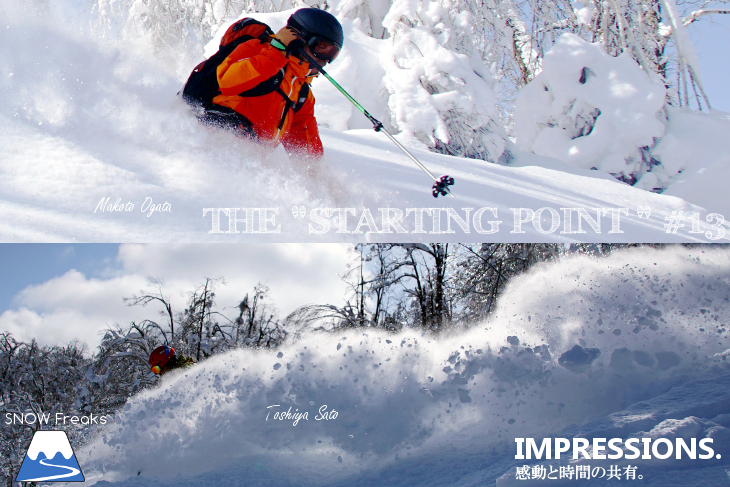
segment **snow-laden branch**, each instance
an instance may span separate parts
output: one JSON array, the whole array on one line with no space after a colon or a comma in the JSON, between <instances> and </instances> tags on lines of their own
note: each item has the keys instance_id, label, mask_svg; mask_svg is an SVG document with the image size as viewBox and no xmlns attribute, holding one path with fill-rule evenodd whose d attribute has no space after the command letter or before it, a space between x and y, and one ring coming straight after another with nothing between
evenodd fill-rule
<instances>
[{"instance_id":1,"label":"snow-laden branch","mask_svg":"<svg viewBox=\"0 0 730 487\"><path fill-rule=\"evenodd\" d=\"M661 0L667 14L667 19L670 23L675 44L679 58L680 70L684 71L685 65L693 86L700 92L708 108L711 108L710 102L703 88L698 69L699 64L697 56L687 34L684 29L683 19L679 17L675 0ZM687 99L688 92L685 85L685 103Z\"/></svg>"},{"instance_id":2,"label":"snow-laden branch","mask_svg":"<svg viewBox=\"0 0 730 487\"><path fill-rule=\"evenodd\" d=\"M701 17L705 15L714 14L730 14L730 9L701 9L696 11L695 11L683 19L683 26L687 26L696 21Z\"/></svg>"}]
</instances>

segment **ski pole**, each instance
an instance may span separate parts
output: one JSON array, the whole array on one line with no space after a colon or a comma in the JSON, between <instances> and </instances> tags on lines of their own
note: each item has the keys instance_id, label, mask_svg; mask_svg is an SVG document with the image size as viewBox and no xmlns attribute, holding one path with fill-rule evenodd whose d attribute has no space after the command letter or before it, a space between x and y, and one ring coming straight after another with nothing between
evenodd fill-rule
<instances>
[{"instance_id":1,"label":"ski pole","mask_svg":"<svg viewBox=\"0 0 730 487\"><path fill-rule=\"evenodd\" d=\"M454 179L446 175L439 178L435 177L432 172L409 151L391 134L385 129L382 123L374 117L328 74L311 56L302 50L298 54L302 55L310 64L319 67L316 69L325 76L361 113L368 118L376 132L382 132L399 148L419 167L434 180L434 184L432 188L432 195L437 198L440 195L449 195L455 197L447 187L454 184Z\"/></svg>"}]
</instances>

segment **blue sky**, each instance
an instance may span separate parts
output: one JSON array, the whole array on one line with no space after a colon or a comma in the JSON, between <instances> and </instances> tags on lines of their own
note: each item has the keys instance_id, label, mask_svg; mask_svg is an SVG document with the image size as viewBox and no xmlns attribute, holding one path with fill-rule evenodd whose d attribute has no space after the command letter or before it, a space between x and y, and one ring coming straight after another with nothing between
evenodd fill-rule
<instances>
[{"instance_id":1,"label":"blue sky","mask_svg":"<svg viewBox=\"0 0 730 487\"><path fill-rule=\"evenodd\" d=\"M730 34L730 15L710 15L686 28L692 39L699 58L702 80L711 103L715 109L730 112L730 93L728 89L728 84L730 80Z\"/></svg>"},{"instance_id":2,"label":"blue sky","mask_svg":"<svg viewBox=\"0 0 730 487\"><path fill-rule=\"evenodd\" d=\"M0 244L0 312L9 308L15 295L29 285L38 284L50 279L61 275L72 269L76 269L89 277L98 277L107 276L119 268L119 263L116 259L119 244Z\"/></svg>"}]
</instances>

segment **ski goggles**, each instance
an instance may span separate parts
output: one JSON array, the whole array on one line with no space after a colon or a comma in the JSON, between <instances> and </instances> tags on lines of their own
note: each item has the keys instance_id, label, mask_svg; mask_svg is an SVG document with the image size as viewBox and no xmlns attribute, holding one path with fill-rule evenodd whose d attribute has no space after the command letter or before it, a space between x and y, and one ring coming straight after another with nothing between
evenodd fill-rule
<instances>
[{"instance_id":1,"label":"ski goggles","mask_svg":"<svg viewBox=\"0 0 730 487\"><path fill-rule=\"evenodd\" d=\"M158 375L159 374L161 373L161 368L158 366L154 366L150 369L152 369L153 373Z\"/></svg>"},{"instance_id":2,"label":"ski goggles","mask_svg":"<svg viewBox=\"0 0 730 487\"><path fill-rule=\"evenodd\" d=\"M313 36L308 40L307 44L314 57L327 63L333 62L340 52L340 47L331 41L317 36Z\"/></svg>"}]
</instances>

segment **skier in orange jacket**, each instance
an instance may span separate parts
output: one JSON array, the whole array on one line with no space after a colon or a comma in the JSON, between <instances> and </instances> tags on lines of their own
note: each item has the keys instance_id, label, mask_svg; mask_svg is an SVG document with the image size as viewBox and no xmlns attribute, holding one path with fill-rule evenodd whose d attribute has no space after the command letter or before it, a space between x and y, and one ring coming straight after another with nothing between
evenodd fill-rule
<instances>
[{"instance_id":1,"label":"skier in orange jacket","mask_svg":"<svg viewBox=\"0 0 730 487\"><path fill-rule=\"evenodd\" d=\"M206 117L212 123L237 128L261 141L281 142L289 152L305 154L317 158L322 156L323 150L314 115L314 97L309 87L319 68L334 60L341 49L344 38L341 25L330 13L314 8L305 8L297 11L288 19L287 26L278 31L267 43L254 38L238 46L217 68L217 78L221 94L213 98L213 107L207 110ZM302 50L321 64L313 66L297 56Z\"/></svg>"}]
</instances>

